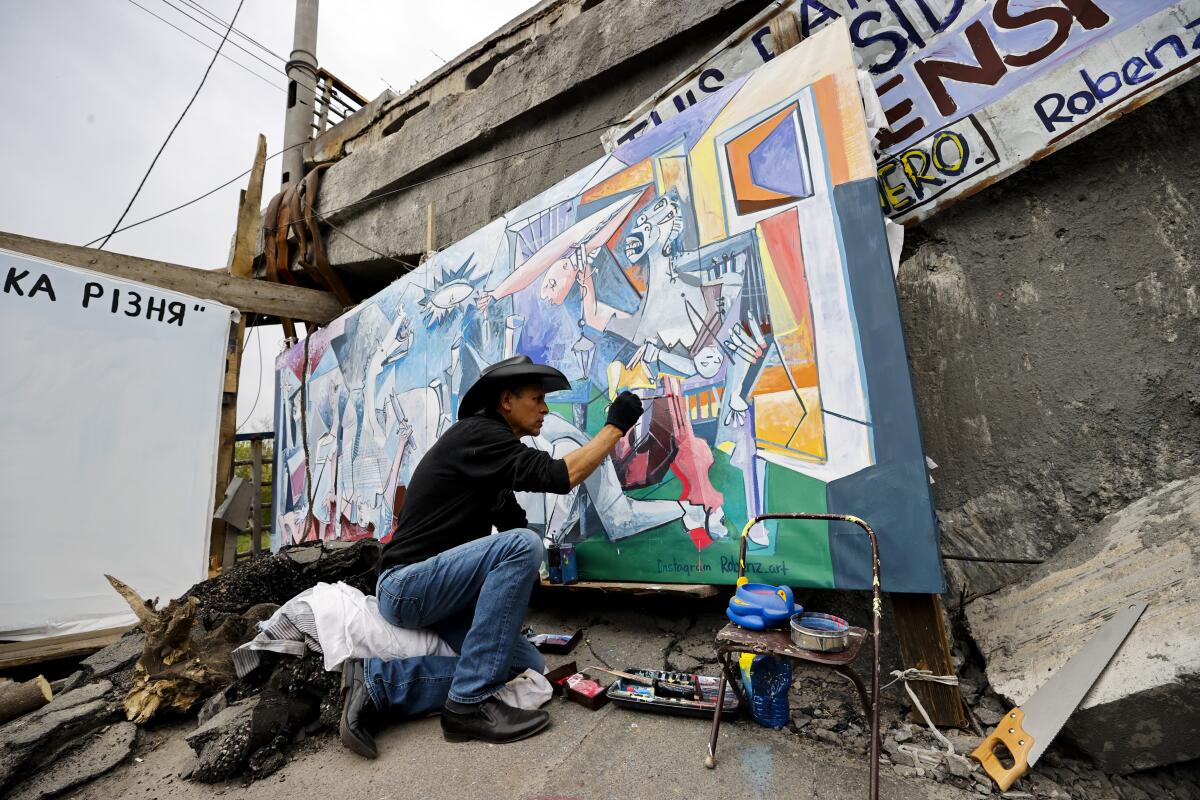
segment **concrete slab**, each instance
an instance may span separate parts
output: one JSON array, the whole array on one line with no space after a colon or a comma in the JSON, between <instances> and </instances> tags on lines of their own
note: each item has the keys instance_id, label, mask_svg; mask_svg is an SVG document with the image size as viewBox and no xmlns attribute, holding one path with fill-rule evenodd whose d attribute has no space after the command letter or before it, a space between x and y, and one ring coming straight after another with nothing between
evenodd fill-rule
<instances>
[{"instance_id":1,"label":"concrete slab","mask_svg":"<svg viewBox=\"0 0 1200 800\"><path fill-rule=\"evenodd\" d=\"M137 727L131 722L120 722L93 736L40 770L32 778L16 787L9 796L11 800L41 800L57 795L107 772L127 758L133 749L137 736Z\"/></svg>"},{"instance_id":2,"label":"concrete slab","mask_svg":"<svg viewBox=\"0 0 1200 800\"><path fill-rule=\"evenodd\" d=\"M1200 639L1197 622L1200 610L1200 480L1200 476L1170 484L1106 518L1016 584L967 606L969 627L987 663L987 676L995 691L1017 705L1024 703L1117 609L1134 600L1149 602L1149 607L1067 725L1066 734L1106 772L1125 773L1200 757Z\"/></svg>"},{"instance_id":3,"label":"concrete slab","mask_svg":"<svg viewBox=\"0 0 1200 800\"><path fill-rule=\"evenodd\" d=\"M145 634L139 631L125 635L116 642L86 658L81 662L81 666L91 669L93 677L99 678L108 676L131 665L142 655L145 644Z\"/></svg>"},{"instance_id":4,"label":"concrete slab","mask_svg":"<svg viewBox=\"0 0 1200 800\"><path fill-rule=\"evenodd\" d=\"M380 757L372 762L353 755L331 736L307 741L289 764L270 777L244 787L232 782L214 787L183 781L177 776L191 756L182 736L187 726L169 726L150 731L138 753L143 762L130 761L74 793L79 800L105 800L117 796L168 796L175 800L207 799L228 789L248 800L291 800L299 792L307 797L388 800L417 797L433 800L530 800L555 797L619 800L681 798L748 798L804 797L831 800L866 796L867 766L865 757L848 758L845 750L806 742L785 731L770 731L745 722L730 725L723 731L717 768L710 772L701 764L709 726L706 721L637 713L609 706L595 712L558 699L548 706L554 722L548 732L523 742L495 747L480 743L450 744L442 740L437 718L395 723L379 735ZM962 800L974 793L922 780L901 780L884 768L880 796L902 800Z\"/></svg>"}]
</instances>

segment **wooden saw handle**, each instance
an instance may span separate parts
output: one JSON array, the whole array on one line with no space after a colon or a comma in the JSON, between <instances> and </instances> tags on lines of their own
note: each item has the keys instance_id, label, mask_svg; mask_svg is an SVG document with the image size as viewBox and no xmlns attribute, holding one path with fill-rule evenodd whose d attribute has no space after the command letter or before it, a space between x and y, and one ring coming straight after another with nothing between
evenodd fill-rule
<instances>
[{"instance_id":1,"label":"wooden saw handle","mask_svg":"<svg viewBox=\"0 0 1200 800\"><path fill-rule=\"evenodd\" d=\"M1033 744L1033 739L1023 728L1024 713L1018 708L1014 708L1002 718L995 728L971 754L971 757L980 763L984 770L996 783L1001 791L1006 791L1029 769L1028 756ZM996 746L1003 742L1015 761L1011 767L1006 768L995 753Z\"/></svg>"}]
</instances>

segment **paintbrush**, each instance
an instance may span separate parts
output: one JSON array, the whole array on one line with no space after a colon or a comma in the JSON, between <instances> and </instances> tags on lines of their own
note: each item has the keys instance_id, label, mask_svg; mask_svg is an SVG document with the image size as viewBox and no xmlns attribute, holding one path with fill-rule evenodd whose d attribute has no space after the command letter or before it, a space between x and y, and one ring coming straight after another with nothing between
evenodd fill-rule
<instances>
[{"instance_id":1,"label":"paintbrush","mask_svg":"<svg viewBox=\"0 0 1200 800\"><path fill-rule=\"evenodd\" d=\"M633 682L652 687L656 696L690 699L696 699L702 696L699 688L698 677L695 684L686 684L653 678L599 666L595 666L594 668Z\"/></svg>"},{"instance_id":2,"label":"paintbrush","mask_svg":"<svg viewBox=\"0 0 1200 800\"><path fill-rule=\"evenodd\" d=\"M599 666L591 667L614 675L621 678L645 685L651 686L655 685L655 680L646 676L631 673Z\"/></svg>"}]
</instances>

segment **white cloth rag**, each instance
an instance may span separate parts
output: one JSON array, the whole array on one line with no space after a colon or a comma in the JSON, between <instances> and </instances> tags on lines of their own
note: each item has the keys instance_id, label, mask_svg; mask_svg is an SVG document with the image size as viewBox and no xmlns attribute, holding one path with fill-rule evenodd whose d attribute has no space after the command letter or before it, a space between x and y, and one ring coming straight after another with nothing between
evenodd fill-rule
<instances>
[{"instance_id":1,"label":"white cloth rag","mask_svg":"<svg viewBox=\"0 0 1200 800\"><path fill-rule=\"evenodd\" d=\"M407 629L393 625L382 617L376 597L366 595L345 583L339 582L334 584L320 583L296 596L280 607L270 619L260 624L261 634L254 640L238 648L234 655L241 676L258 664L257 650L271 650L298 656L303 654L305 645L289 648L277 637L285 636L304 642L306 633L315 627L315 643L322 654L325 670L338 671L344 662L353 658L392 660L431 655L458 656L457 652L434 632L426 629ZM533 670L527 669L506 684L494 697L511 706L528 710L536 709L552 699L553 689L545 677Z\"/></svg>"}]
</instances>

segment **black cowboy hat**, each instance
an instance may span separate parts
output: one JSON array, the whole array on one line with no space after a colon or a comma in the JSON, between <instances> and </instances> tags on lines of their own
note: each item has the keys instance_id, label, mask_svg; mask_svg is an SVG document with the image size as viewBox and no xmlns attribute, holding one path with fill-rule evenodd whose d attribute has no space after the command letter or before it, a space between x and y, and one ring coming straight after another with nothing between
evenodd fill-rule
<instances>
[{"instance_id":1,"label":"black cowboy hat","mask_svg":"<svg viewBox=\"0 0 1200 800\"><path fill-rule=\"evenodd\" d=\"M458 411L458 419L463 419L477 413L493 400L498 390L504 386L523 382L534 383L541 382L546 392L550 392L571 389L570 383L563 373L552 367L535 363L526 355L518 355L503 360L484 368L479 377L461 398Z\"/></svg>"}]
</instances>

